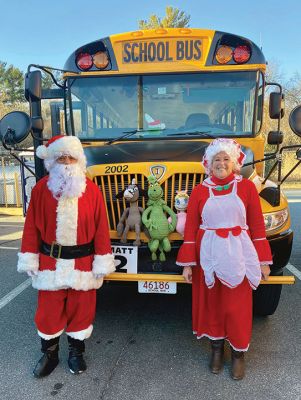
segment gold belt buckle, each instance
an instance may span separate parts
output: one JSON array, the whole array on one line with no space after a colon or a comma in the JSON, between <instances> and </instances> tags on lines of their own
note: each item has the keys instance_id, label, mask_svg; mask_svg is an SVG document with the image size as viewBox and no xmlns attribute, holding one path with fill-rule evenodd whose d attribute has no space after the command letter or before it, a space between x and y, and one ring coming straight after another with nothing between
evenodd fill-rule
<instances>
[{"instance_id":1,"label":"gold belt buckle","mask_svg":"<svg viewBox=\"0 0 301 400\"><path fill-rule=\"evenodd\" d=\"M60 258L62 250L62 245L61 245L55 241L54 240L51 244L50 255L50 257L55 258L55 259ZM54 246L57 245L58 247L58 254L56 258L53 254Z\"/></svg>"}]
</instances>

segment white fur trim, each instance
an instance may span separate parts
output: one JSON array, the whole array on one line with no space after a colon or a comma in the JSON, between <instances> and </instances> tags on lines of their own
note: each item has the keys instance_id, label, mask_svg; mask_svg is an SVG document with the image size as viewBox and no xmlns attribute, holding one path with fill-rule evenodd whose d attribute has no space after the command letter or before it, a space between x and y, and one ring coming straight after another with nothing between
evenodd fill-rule
<instances>
[{"instance_id":1,"label":"white fur trim","mask_svg":"<svg viewBox=\"0 0 301 400\"><path fill-rule=\"evenodd\" d=\"M36 152L37 157L38 157L43 160L47 158L48 153L47 151L47 147L45 145L41 145L37 147Z\"/></svg>"},{"instance_id":2,"label":"white fur trim","mask_svg":"<svg viewBox=\"0 0 301 400\"><path fill-rule=\"evenodd\" d=\"M195 266L196 266L196 262L192 262L184 263L176 262L176 265L185 267L187 266L192 266L190 267Z\"/></svg>"},{"instance_id":3,"label":"white fur trim","mask_svg":"<svg viewBox=\"0 0 301 400\"><path fill-rule=\"evenodd\" d=\"M108 253L109 254L101 255L96 255L94 256L94 260L92 266L92 270L94 274L100 274L107 275L114 272L115 270L114 256L113 255Z\"/></svg>"},{"instance_id":4,"label":"white fur trim","mask_svg":"<svg viewBox=\"0 0 301 400\"><path fill-rule=\"evenodd\" d=\"M77 236L78 214L78 198L62 198L64 199L59 199L57 207L57 219L56 238L57 242L64 246L72 246L77 244Z\"/></svg>"},{"instance_id":5,"label":"white fur trim","mask_svg":"<svg viewBox=\"0 0 301 400\"><path fill-rule=\"evenodd\" d=\"M32 277L32 286L39 290L48 290L53 291L70 288L77 290L81 290L85 291L93 289L98 289L102 286L103 282L103 277L96 279L91 271L85 272L86 271L75 270L74 267L74 260L61 260L63 259L57 261L56 267L56 271L48 270L39 271L38 276ZM73 262L73 265L70 265L70 261Z\"/></svg>"},{"instance_id":6,"label":"white fur trim","mask_svg":"<svg viewBox=\"0 0 301 400\"><path fill-rule=\"evenodd\" d=\"M56 140L45 148L45 149L41 148L38 153L38 148L43 146L39 146L37 149L37 153L38 157L44 159L45 166L48 172L50 170L53 164L57 158L63 155L69 155L77 159L79 163L84 171L86 170L86 163L87 163L86 159L81 142L77 137L73 136L65 136Z\"/></svg>"},{"instance_id":7,"label":"white fur trim","mask_svg":"<svg viewBox=\"0 0 301 400\"><path fill-rule=\"evenodd\" d=\"M19 252L18 254L18 258L17 271L19 272L38 271L39 267L39 254L27 252L23 253Z\"/></svg>"},{"instance_id":8,"label":"white fur trim","mask_svg":"<svg viewBox=\"0 0 301 400\"><path fill-rule=\"evenodd\" d=\"M203 334L199 336L197 336L197 339L202 339L200 338L206 337L210 339L211 340L219 340L223 339L227 340L232 348L236 351L244 352L248 351L249 347L249 343L248 346L245 348L242 349L234 347L228 338L226 337L214 337L207 334ZM196 335L196 332L194 332L192 333Z\"/></svg>"},{"instance_id":9,"label":"white fur trim","mask_svg":"<svg viewBox=\"0 0 301 400\"><path fill-rule=\"evenodd\" d=\"M65 332L67 335L74 339L80 340L84 340L90 337L92 333L93 329L93 325L90 325L88 328L80 331L74 332Z\"/></svg>"},{"instance_id":10,"label":"white fur trim","mask_svg":"<svg viewBox=\"0 0 301 400\"><path fill-rule=\"evenodd\" d=\"M56 140L48 146L47 147L47 158L55 158L63 154L69 154L77 159L83 156L83 154L84 154L82 145L80 141L77 137L73 136L65 136Z\"/></svg>"},{"instance_id":11,"label":"white fur trim","mask_svg":"<svg viewBox=\"0 0 301 400\"><path fill-rule=\"evenodd\" d=\"M46 340L48 340L61 336L61 334L65 331L63 330L62 330L54 334L50 335L45 334L41 332L38 329L38 335L42 338Z\"/></svg>"},{"instance_id":12,"label":"white fur trim","mask_svg":"<svg viewBox=\"0 0 301 400\"><path fill-rule=\"evenodd\" d=\"M56 262L56 270L47 270L39 271L38 276L32 278L32 284L34 288L41 290L58 290L67 288L71 288L77 290L82 290L86 291L92 289L97 289L101 287L103 283L103 278L101 277L97 279L94 276L92 271L82 271L75 269L75 260L59 259ZM58 200L57 213L57 220L56 239L59 244L66 246L77 245L78 202L78 198L67 198Z\"/></svg>"}]
</instances>

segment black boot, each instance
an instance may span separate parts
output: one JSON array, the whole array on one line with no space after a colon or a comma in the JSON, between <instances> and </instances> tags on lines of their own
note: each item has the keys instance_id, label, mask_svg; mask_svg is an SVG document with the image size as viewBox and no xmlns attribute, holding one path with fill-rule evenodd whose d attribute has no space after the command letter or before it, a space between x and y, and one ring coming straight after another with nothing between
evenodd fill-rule
<instances>
[{"instance_id":1,"label":"black boot","mask_svg":"<svg viewBox=\"0 0 301 400\"><path fill-rule=\"evenodd\" d=\"M71 373L75 374L79 374L83 372L87 369L86 363L83 357L83 354L85 350L85 344L83 340L74 339L69 336L68 335L69 349L69 355L68 362L69 368Z\"/></svg>"},{"instance_id":2,"label":"black boot","mask_svg":"<svg viewBox=\"0 0 301 400\"><path fill-rule=\"evenodd\" d=\"M224 339L219 339L221 340L210 340L212 352L211 356L210 365L210 369L212 373L216 374L220 373L223 367L224 346Z\"/></svg>"},{"instance_id":3,"label":"black boot","mask_svg":"<svg viewBox=\"0 0 301 400\"><path fill-rule=\"evenodd\" d=\"M44 354L38 362L33 371L33 375L37 378L41 378L47 376L55 369L59 362L58 354L59 348L59 337L48 340L41 338L41 350Z\"/></svg>"},{"instance_id":4,"label":"black boot","mask_svg":"<svg viewBox=\"0 0 301 400\"><path fill-rule=\"evenodd\" d=\"M232 369L231 375L234 380L240 380L244 378L245 374L245 373L244 352L233 350L235 349L231 348Z\"/></svg>"}]
</instances>

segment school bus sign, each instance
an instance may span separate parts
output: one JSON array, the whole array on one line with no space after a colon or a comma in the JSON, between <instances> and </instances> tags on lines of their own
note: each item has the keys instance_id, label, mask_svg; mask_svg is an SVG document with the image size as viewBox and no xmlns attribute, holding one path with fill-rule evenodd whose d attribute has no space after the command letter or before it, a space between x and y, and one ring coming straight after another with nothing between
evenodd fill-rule
<instances>
[{"instance_id":1,"label":"school bus sign","mask_svg":"<svg viewBox=\"0 0 301 400\"><path fill-rule=\"evenodd\" d=\"M122 63L146 63L150 62L153 63L183 61L201 61L203 53L203 40L199 39L179 40L171 39L167 41L158 40L146 41L129 41L121 44L122 48Z\"/></svg>"}]
</instances>

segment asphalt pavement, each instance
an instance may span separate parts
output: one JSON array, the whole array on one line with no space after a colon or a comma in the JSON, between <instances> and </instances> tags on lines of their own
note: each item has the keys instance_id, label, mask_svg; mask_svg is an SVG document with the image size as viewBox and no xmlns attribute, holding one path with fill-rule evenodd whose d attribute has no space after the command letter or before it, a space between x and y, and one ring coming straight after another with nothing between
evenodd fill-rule
<instances>
[{"instance_id":1,"label":"asphalt pavement","mask_svg":"<svg viewBox=\"0 0 301 400\"><path fill-rule=\"evenodd\" d=\"M252 344L246 358L246 376L243 381L235 382L230 377L230 353L227 347L225 368L220 375L213 375L208 371L209 344L206 339L199 341L194 338L191 332L191 291L189 285L178 285L178 295L137 294L137 283L127 285L105 284L98 292L97 313L92 336L86 343L86 358L88 370L78 377L70 373L67 366L67 339L63 336L61 341L60 364L49 377L38 380L32 376L32 370L40 355L40 345L33 321L37 292L28 285L28 276L16 273L17 254L20 244L23 222L21 217L0 217L0 313L1 329L0 352L0 400L52 399L143 400L200 399L263 400L301 400L301 282L297 277L295 286L283 286L280 303L274 315L266 318L254 317ZM288 191L288 195L295 238L290 263L301 273L301 192ZM23 283L19 293L15 289Z\"/></svg>"}]
</instances>

